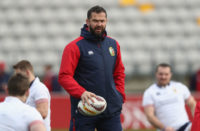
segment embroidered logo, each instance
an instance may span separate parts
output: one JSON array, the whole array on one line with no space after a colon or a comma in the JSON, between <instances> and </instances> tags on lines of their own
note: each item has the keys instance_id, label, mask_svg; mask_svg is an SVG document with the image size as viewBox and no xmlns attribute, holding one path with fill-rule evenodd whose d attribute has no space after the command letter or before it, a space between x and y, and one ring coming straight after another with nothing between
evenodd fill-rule
<instances>
[{"instance_id":1,"label":"embroidered logo","mask_svg":"<svg viewBox=\"0 0 200 131\"><path fill-rule=\"evenodd\" d=\"M115 52L113 48L111 47L109 47L109 51L111 56L115 56Z\"/></svg>"},{"instance_id":2,"label":"embroidered logo","mask_svg":"<svg viewBox=\"0 0 200 131\"><path fill-rule=\"evenodd\" d=\"M92 51L88 51L89 56L90 55L93 55L95 53Z\"/></svg>"},{"instance_id":3,"label":"embroidered logo","mask_svg":"<svg viewBox=\"0 0 200 131\"><path fill-rule=\"evenodd\" d=\"M173 92L176 93L177 93L177 92L176 88L173 88Z\"/></svg>"}]
</instances>

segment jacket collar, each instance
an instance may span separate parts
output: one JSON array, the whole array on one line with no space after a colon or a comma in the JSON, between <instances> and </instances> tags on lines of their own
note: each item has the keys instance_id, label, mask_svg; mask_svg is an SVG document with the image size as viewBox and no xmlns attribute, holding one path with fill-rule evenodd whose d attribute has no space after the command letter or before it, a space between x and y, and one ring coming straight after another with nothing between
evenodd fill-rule
<instances>
[{"instance_id":1,"label":"jacket collar","mask_svg":"<svg viewBox=\"0 0 200 131\"><path fill-rule=\"evenodd\" d=\"M88 27L86 23L85 25L84 23L83 28L81 28L81 36L85 38L86 39L94 41L100 41L104 40L107 35L107 34L106 30L103 35L100 37L96 36L90 32L88 31Z\"/></svg>"}]
</instances>

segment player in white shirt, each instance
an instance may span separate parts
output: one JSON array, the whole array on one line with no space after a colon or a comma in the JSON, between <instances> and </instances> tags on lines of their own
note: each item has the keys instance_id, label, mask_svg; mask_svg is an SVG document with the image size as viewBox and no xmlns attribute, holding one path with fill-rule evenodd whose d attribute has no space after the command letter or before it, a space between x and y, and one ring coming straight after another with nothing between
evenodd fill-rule
<instances>
[{"instance_id":1,"label":"player in white shirt","mask_svg":"<svg viewBox=\"0 0 200 131\"><path fill-rule=\"evenodd\" d=\"M193 115L194 113L196 103L195 99L191 96L190 92L186 86L179 82L177 82L171 81L172 74L170 65L165 63L162 63L157 66L156 71L156 78L157 82L149 87L149 88L145 90L143 97L143 101L142 104L144 108L144 111L146 115L149 122L156 128L161 131L189 131L191 127L191 123L189 120L185 107L185 102L190 108Z\"/></svg>"},{"instance_id":2,"label":"player in white shirt","mask_svg":"<svg viewBox=\"0 0 200 131\"><path fill-rule=\"evenodd\" d=\"M18 74L11 77L8 83L8 90L7 88L8 95L3 102L0 103L0 131L46 131L45 127L44 122L39 112L34 108L24 103L26 100L29 94L29 82L27 77L23 76L23 75Z\"/></svg>"},{"instance_id":3,"label":"player in white shirt","mask_svg":"<svg viewBox=\"0 0 200 131\"><path fill-rule=\"evenodd\" d=\"M43 118L46 126L47 131L51 131L50 122L50 112L51 114L50 107L50 94L46 86L42 83L40 81L38 77L35 77L33 69L33 67L30 62L26 60L22 60L15 65L13 67L16 73L22 74L28 77L29 78L30 86L30 94L26 102L29 105L36 108L39 111Z\"/></svg>"}]
</instances>

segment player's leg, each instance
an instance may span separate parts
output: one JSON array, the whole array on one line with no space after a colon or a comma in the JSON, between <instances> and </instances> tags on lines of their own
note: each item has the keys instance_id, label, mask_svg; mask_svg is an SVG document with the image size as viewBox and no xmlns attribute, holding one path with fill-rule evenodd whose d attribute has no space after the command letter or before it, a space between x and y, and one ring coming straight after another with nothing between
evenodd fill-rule
<instances>
[{"instance_id":1,"label":"player's leg","mask_svg":"<svg viewBox=\"0 0 200 131\"><path fill-rule=\"evenodd\" d=\"M115 116L107 118L104 118L99 121L98 120L97 127L97 131L122 131L122 127L120 119L120 115L117 115Z\"/></svg>"}]
</instances>

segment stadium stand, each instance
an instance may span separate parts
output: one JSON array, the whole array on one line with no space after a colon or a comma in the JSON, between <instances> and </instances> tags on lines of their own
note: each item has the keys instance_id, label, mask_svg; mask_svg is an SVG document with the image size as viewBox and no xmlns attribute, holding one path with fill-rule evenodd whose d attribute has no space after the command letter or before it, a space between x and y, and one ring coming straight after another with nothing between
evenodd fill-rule
<instances>
[{"instance_id":1,"label":"stadium stand","mask_svg":"<svg viewBox=\"0 0 200 131\"><path fill-rule=\"evenodd\" d=\"M122 50L122 55L126 70L126 74L129 76L137 74L144 75L150 75L155 64L162 62L169 62L175 69L175 73L180 75L193 72L200 67L200 59L199 55L200 49L200 25L197 23L200 16L200 0L135 0L129 4L120 5L122 2L114 0L103 0L99 1L95 0L89 0L85 1L81 0L53 0L49 1L45 0L36 0L32 1L22 0L0 0L0 59L6 62L8 66L11 66L18 61L22 59L29 59L35 68L36 74L41 75L43 66L48 63L52 64L55 68L54 72L58 72L59 68L62 51L68 42L80 35L80 29L84 23L86 17L85 13L89 7L99 4L105 7L108 12L108 26L107 24L108 35L117 39L120 43ZM149 4L144 6L143 4Z\"/></svg>"}]
</instances>

